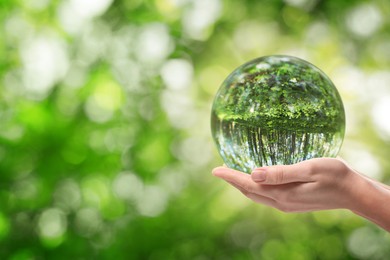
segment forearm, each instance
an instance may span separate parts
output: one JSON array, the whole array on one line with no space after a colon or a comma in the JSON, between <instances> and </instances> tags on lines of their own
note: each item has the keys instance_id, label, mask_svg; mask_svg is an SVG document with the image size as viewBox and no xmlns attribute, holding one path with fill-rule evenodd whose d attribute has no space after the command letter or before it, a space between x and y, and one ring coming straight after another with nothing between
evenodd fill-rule
<instances>
[{"instance_id":1,"label":"forearm","mask_svg":"<svg viewBox=\"0 0 390 260\"><path fill-rule=\"evenodd\" d=\"M368 180L373 182L382 187L388 190L390 190L390 186L387 185L376 180L372 179L371 178L366 176L362 174L361 175Z\"/></svg>"},{"instance_id":2,"label":"forearm","mask_svg":"<svg viewBox=\"0 0 390 260\"><path fill-rule=\"evenodd\" d=\"M373 222L386 230L390 232L390 192L389 187L383 184L377 182L366 177L361 178L361 175L359 175L353 194L353 199L350 208L354 213L359 215Z\"/></svg>"}]
</instances>

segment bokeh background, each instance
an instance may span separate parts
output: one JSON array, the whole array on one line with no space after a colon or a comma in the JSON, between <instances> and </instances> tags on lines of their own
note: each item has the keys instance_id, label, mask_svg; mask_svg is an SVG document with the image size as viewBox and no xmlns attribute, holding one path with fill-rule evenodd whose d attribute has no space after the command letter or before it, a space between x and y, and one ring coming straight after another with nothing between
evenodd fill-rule
<instances>
[{"instance_id":1,"label":"bokeh background","mask_svg":"<svg viewBox=\"0 0 390 260\"><path fill-rule=\"evenodd\" d=\"M259 205L255 205L224 183L211 175L212 167L223 164L211 139L209 121L212 99L223 80L234 68L256 57L273 54L289 54L308 60L328 74L338 88L345 105L347 120L346 136L340 155L359 171L386 183L390 181L390 4L387 0L327 0L277 0L271 1L194 0L0 0L0 259L310 259L387 259L390 254L390 237L388 233L348 211L340 210L300 214L287 214Z\"/></svg>"}]
</instances>

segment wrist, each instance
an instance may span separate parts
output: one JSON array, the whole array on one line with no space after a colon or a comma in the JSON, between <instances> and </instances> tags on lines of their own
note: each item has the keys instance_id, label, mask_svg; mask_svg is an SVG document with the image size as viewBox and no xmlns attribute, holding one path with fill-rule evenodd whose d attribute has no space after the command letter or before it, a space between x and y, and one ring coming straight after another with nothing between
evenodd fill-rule
<instances>
[{"instance_id":1,"label":"wrist","mask_svg":"<svg viewBox=\"0 0 390 260\"><path fill-rule=\"evenodd\" d=\"M385 229L390 231L390 208L386 207L390 199L390 191L381 185L379 185L374 181L355 173L355 177L354 186L351 192L351 199L349 205L347 205L347 209L351 210L354 213L371 221Z\"/></svg>"}]
</instances>

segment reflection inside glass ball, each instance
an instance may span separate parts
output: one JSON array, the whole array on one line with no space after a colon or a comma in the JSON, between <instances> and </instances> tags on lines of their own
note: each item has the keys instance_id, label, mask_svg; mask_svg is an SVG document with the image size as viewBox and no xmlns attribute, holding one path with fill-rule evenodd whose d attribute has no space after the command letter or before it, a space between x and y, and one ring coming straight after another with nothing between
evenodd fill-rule
<instances>
[{"instance_id":1,"label":"reflection inside glass ball","mask_svg":"<svg viewBox=\"0 0 390 260\"><path fill-rule=\"evenodd\" d=\"M320 157L335 157L340 149L343 140L345 128L345 116L342 101L335 87L331 81L323 72L313 65L301 59L289 56L276 55L263 57L253 60L239 67L228 76L216 94L213 104L211 115L211 123L212 135L219 152L227 166L234 169L249 173L255 168L268 165L292 164L308 159Z\"/></svg>"}]
</instances>

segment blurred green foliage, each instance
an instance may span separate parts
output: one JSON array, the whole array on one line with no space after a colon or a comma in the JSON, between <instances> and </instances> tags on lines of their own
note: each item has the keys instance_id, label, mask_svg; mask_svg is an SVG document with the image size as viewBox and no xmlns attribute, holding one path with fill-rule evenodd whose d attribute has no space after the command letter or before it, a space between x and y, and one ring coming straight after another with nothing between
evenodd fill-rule
<instances>
[{"instance_id":1,"label":"blurred green foliage","mask_svg":"<svg viewBox=\"0 0 390 260\"><path fill-rule=\"evenodd\" d=\"M239 65L256 57L272 54L288 54L306 59L324 70L336 84L344 101L347 114L347 133L341 155L357 169L384 182L389 180L390 127L388 118L390 94L390 5L387 0L362 1L280 0L271 1L193 0L18 0L14 1L0 0L0 7L0 98L0 259L317 259L386 259L390 252L390 235L349 212L339 210L306 214L284 214L272 209L250 203L239 194L210 175L211 168L222 163L215 150L209 130L209 113L213 96L226 76Z\"/></svg>"}]
</instances>

